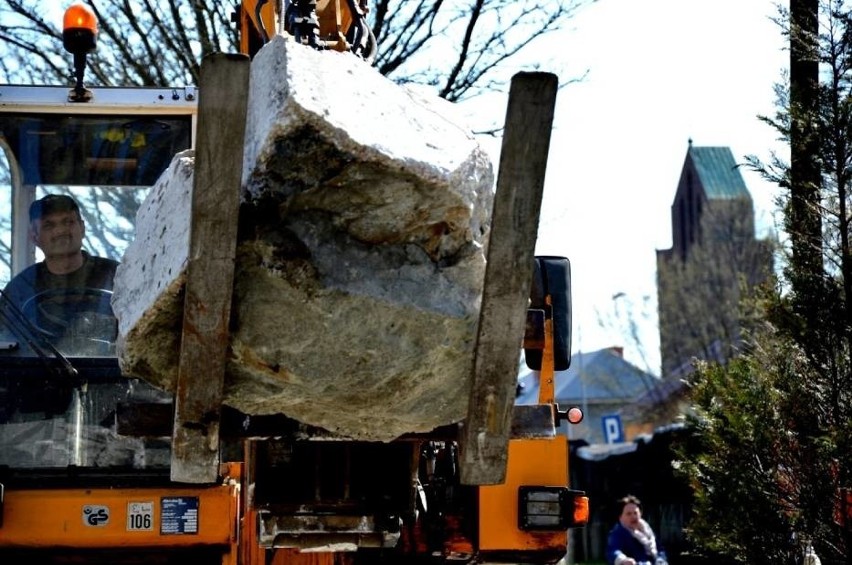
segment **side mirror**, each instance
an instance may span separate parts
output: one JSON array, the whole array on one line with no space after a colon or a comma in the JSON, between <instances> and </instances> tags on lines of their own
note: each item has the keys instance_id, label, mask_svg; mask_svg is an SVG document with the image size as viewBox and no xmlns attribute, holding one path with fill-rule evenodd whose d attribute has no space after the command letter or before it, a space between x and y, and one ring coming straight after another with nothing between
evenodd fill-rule
<instances>
[{"instance_id":1,"label":"side mirror","mask_svg":"<svg viewBox=\"0 0 852 565\"><path fill-rule=\"evenodd\" d=\"M553 319L553 342L554 370L560 371L569 369L571 355L571 328L572 324L571 307L570 263L567 258L555 256L536 256L531 287L529 312L538 311L538 318L543 310L545 319ZM544 353L542 348L525 348L526 365L533 370L540 370ZM546 298L550 297L549 306Z\"/></svg>"}]
</instances>

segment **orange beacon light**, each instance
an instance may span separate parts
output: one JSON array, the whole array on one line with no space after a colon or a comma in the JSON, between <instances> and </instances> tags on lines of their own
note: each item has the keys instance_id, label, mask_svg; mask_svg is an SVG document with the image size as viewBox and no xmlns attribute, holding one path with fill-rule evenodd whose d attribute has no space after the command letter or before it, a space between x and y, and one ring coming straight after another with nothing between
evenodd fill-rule
<instances>
[{"instance_id":1,"label":"orange beacon light","mask_svg":"<svg viewBox=\"0 0 852 565\"><path fill-rule=\"evenodd\" d=\"M91 99L91 93L84 87L83 80L85 72L87 54L95 49L97 33L97 19L92 9L80 2L75 2L65 12L63 18L63 47L74 55L74 69L76 84L69 98L73 102L84 102Z\"/></svg>"}]
</instances>

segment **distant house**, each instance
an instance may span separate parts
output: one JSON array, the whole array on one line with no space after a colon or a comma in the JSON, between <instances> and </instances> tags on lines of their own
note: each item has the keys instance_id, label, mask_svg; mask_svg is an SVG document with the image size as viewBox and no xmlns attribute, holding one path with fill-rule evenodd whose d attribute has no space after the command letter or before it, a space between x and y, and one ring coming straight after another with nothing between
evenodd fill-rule
<instances>
[{"instance_id":1,"label":"distant house","mask_svg":"<svg viewBox=\"0 0 852 565\"><path fill-rule=\"evenodd\" d=\"M584 421L577 425L567 425L563 421L560 432L568 435L570 440L584 440L589 443L605 443L603 420L604 416L619 416L625 408L654 391L660 379L624 360L622 348L612 347L592 352L580 352L572 355L569 370L556 372L554 396L561 411L576 405L584 410ZM521 366L516 404L534 404L538 401L539 391L538 373ZM622 421L626 441L632 440L635 435L653 427L653 422L644 422L644 415L633 414Z\"/></svg>"}]
</instances>

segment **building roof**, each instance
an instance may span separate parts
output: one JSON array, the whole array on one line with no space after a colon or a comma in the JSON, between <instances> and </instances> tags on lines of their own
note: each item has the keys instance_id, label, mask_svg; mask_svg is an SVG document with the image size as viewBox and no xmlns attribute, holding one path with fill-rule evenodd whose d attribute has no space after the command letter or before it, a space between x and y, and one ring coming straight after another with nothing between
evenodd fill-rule
<instances>
[{"instance_id":1,"label":"building roof","mask_svg":"<svg viewBox=\"0 0 852 565\"><path fill-rule=\"evenodd\" d=\"M692 146L691 141L687 154L687 161L691 160L697 173L698 178L708 199L718 199L751 198L737 164L729 147L702 147Z\"/></svg>"},{"instance_id":2,"label":"building roof","mask_svg":"<svg viewBox=\"0 0 852 565\"><path fill-rule=\"evenodd\" d=\"M641 434L629 442L622 442L607 444L595 444L577 445L575 453L579 458L588 461L601 461L614 456L619 456L636 452L640 448L656 443L668 444L672 441L672 437L683 433L686 427L683 423L675 423L664 426L657 427L652 434Z\"/></svg>"},{"instance_id":3,"label":"building roof","mask_svg":"<svg viewBox=\"0 0 852 565\"><path fill-rule=\"evenodd\" d=\"M630 402L654 387L659 379L625 360L619 348L607 348L592 352L579 352L573 355L568 370L555 372L555 398L558 403L564 403L584 401L588 403L601 402ZM520 392L516 400L516 404L533 404L537 402L539 393L538 373L529 370L522 364L519 379Z\"/></svg>"}]
</instances>

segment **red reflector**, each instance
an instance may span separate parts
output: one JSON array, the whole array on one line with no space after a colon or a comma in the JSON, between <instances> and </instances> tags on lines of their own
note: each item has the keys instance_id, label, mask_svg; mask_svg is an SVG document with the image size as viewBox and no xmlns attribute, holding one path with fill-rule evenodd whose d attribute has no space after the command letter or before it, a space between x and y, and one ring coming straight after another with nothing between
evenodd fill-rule
<instances>
[{"instance_id":1,"label":"red reflector","mask_svg":"<svg viewBox=\"0 0 852 565\"><path fill-rule=\"evenodd\" d=\"M580 408L576 407L571 407L567 412L567 419L569 423L574 424L578 424L583 420L584 416L583 412Z\"/></svg>"}]
</instances>

